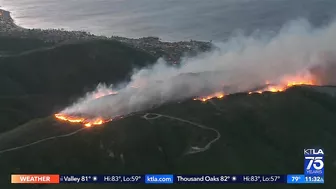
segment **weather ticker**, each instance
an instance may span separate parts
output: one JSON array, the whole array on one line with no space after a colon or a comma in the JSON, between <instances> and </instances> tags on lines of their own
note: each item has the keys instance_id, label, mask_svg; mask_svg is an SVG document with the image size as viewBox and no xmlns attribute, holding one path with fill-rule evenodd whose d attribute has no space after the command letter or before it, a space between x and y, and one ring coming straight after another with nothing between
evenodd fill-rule
<instances>
[{"instance_id":1,"label":"weather ticker","mask_svg":"<svg viewBox=\"0 0 336 189\"><path fill-rule=\"evenodd\" d=\"M297 184L324 184L324 153L323 149L307 149L309 148L303 150L304 158L304 167L303 174L296 174L278 175L274 174L256 175L231 175L227 174L219 175L208 174L200 175L165 174L125 175L103 175L99 174L95 175L71 175L49 174L11 174L11 183L20 184L54 184L71 183L75 184L84 183L91 183L130 184L212 184L243 183L247 184L270 183Z\"/></svg>"}]
</instances>

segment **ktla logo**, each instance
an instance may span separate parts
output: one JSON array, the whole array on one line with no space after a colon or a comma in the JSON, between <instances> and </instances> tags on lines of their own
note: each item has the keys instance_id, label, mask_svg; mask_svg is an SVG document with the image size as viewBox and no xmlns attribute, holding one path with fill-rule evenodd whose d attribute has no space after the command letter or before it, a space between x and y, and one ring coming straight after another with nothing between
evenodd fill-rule
<instances>
[{"instance_id":1,"label":"ktla logo","mask_svg":"<svg viewBox=\"0 0 336 189\"><path fill-rule=\"evenodd\" d=\"M322 149L304 149L305 161L305 173L308 174L323 174L324 163L323 160L324 153Z\"/></svg>"}]
</instances>

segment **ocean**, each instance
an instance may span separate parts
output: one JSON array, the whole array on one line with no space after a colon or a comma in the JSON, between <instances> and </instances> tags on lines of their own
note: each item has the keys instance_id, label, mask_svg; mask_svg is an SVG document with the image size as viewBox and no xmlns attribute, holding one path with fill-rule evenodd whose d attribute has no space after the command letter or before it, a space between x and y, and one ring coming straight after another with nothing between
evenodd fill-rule
<instances>
[{"instance_id":1,"label":"ocean","mask_svg":"<svg viewBox=\"0 0 336 189\"><path fill-rule=\"evenodd\" d=\"M303 18L309 20L314 26L319 27L329 23L334 19L336 12L336 0L69 0L65 1L53 0L0 0L0 4L1 8L11 11L12 16L18 25L29 28L62 28L70 30L84 30L99 35L109 36L114 35L128 37L156 36L168 41L190 40L190 39L207 41L212 40L219 41L223 41L227 39L232 35L238 32L249 35L257 31L267 31L276 32L286 23L292 20Z\"/></svg>"}]
</instances>

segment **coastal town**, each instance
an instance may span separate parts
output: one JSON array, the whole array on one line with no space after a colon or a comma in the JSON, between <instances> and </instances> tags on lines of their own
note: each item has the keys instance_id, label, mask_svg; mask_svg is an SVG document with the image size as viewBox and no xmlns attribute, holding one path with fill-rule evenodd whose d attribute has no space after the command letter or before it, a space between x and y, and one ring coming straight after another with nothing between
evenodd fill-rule
<instances>
[{"instance_id":1,"label":"coastal town","mask_svg":"<svg viewBox=\"0 0 336 189\"><path fill-rule=\"evenodd\" d=\"M30 29L21 27L16 25L14 21L10 15L10 12L0 9L0 37L7 36L25 38L33 38L42 40L46 42L56 44L81 40L104 39L111 40L115 40L126 44L132 47L143 50L149 53L158 58L162 57L168 62L174 64L178 64L184 55L192 56L198 54L196 53L207 51L213 48L212 44L209 42L196 41L192 40L188 41L172 42L163 42L160 38L156 37L146 37L135 39L128 38L116 36L107 37L105 36L97 36L85 31L67 31L63 29Z\"/></svg>"},{"instance_id":2,"label":"coastal town","mask_svg":"<svg viewBox=\"0 0 336 189\"><path fill-rule=\"evenodd\" d=\"M169 62L175 64L179 63L181 57L185 55L191 56L195 55L200 52L204 52L211 49L211 43L196 41L192 40L188 41L172 42L165 42L161 41L159 37L145 37L137 39L125 38L123 37L113 36L110 38L127 44L133 47L138 48L144 50L157 57L162 57Z\"/></svg>"}]
</instances>

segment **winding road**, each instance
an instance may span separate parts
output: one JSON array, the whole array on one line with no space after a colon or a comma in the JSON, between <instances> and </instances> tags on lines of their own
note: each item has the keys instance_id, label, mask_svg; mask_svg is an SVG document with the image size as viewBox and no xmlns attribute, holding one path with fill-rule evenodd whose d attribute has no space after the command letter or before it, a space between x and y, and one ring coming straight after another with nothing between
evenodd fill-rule
<instances>
[{"instance_id":1,"label":"winding road","mask_svg":"<svg viewBox=\"0 0 336 189\"><path fill-rule=\"evenodd\" d=\"M43 139L27 144L20 146L15 147L3 150L0 151L0 155L5 153L8 152L14 151L31 146L47 141L55 139L60 138L68 137L76 134L82 131L88 127L84 127L82 128L81 128L77 130L70 133L56 136L54 136Z\"/></svg>"},{"instance_id":2,"label":"winding road","mask_svg":"<svg viewBox=\"0 0 336 189\"><path fill-rule=\"evenodd\" d=\"M0 150L0 155L8 152L15 151L21 149L38 144L44 142L51 140L55 140L53 139L68 137L76 134L86 129L91 127L84 127L70 133L54 136L42 139L31 143L15 147L3 150ZM135 114L129 114L122 117L124 119L133 115Z\"/></svg>"},{"instance_id":3,"label":"winding road","mask_svg":"<svg viewBox=\"0 0 336 189\"><path fill-rule=\"evenodd\" d=\"M142 116L144 119L149 120L158 119L156 118L165 117L170 119L177 120L183 122L188 123L195 126L200 128L214 131L217 135L214 139L210 141L207 145L202 148L198 147L191 147L191 149L185 154L193 154L203 152L209 149L213 143L220 139L221 135L219 131L213 128L208 127L191 121L180 118L167 115L160 114L154 113L147 113L143 116ZM154 117L150 117L148 116L153 116L154 114Z\"/></svg>"},{"instance_id":4,"label":"winding road","mask_svg":"<svg viewBox=\"0 0 336 189\"><path fill-rule=\"evenodd\" d=\"M221 135L217 130L191 121L180 118L167 115L160 114L154 113L147 113L141 117L147 120L156 119L161 117L165 117L171 119L176 120L190 124L200 128L214 131L217 135L214 139L210 141L207 145L201 148L196 146L197 147L191 147L191 149L185 154L193 154L201 152L203 152L209 149L213 143L220 139ZM41 143L51 140L72 136L84 130L89 127L84 127L70 133L54 136L46 138L27 144L7 149L3 150L0 150L0 155L4 154L5 153L15 151ZM132 114L125 116L124 118L131 116ZM152 115L153 116L154 114L154 117L148 117Z\"/></svg>"}]
</instances>

